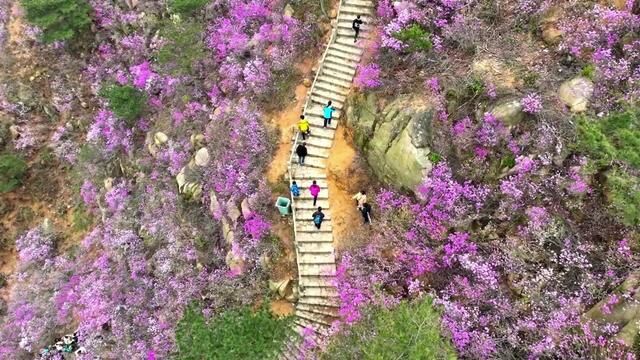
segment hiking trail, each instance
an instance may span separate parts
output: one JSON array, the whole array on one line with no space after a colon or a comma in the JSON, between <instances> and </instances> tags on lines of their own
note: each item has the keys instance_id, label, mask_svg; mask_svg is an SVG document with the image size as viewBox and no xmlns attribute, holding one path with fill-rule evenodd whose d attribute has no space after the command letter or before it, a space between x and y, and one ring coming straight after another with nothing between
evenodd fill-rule
<instances>
[{"instance_id":1,"label":"hiking trail","mask_svg":"<svg viewBox=\"0 0 640 360\"><path fill-rule=\"evenodd\" d=\"M298 166L295 149L303 137L297 132L295 136L288 165L289 182L296 181L300 189L300 196L292 199L294 234L298 272L299 299L296 305L294 327L298 334L305 334L304 341L292 337L281 353L281 359L294 360L303 357L308 344L317 344L321 338L327 335L332 322L338 319L339 299L335 284L336 265L332 218L329 197L328 160L336 133L336 129L359 62L363 53L361 46L365 40L375 5L370 0L342 0L339 5L337 18L332 22L333 30L330 40L319 64L317 73L305 103L304 114L310 124L311 134L306 141L308 152L304 166ZM335 109L332 124L323 129L323 108L330 99ZM313 223L312 214L318 206L322 207L325 217L320 230L316 229ZM358 42L354 43L354 32L352 28L352 20L359 14L365 25L361 29ZM308 189L314 179L321 188L316 206Z\"/></svg>"}]
</instances>

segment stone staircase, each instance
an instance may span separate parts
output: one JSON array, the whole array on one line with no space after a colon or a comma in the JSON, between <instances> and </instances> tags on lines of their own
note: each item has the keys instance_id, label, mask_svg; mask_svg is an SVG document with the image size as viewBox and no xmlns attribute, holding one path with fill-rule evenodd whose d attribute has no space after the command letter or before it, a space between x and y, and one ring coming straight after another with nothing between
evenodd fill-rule
<instances>
[{"instance_id":1,"label":"stone staircase","mask_svg":"<svg viewBox=\"0 0 640 360\"><path fill-rule=\"evenodd\" d=\"M306 139L308 154L304 166L298 166L294 148L302 141L300 134L296 134L289 166L290 181L296 181L301 191L301 195L292 201L295 241L297 255L299 299L296 307L294 324L297 334L305 333L304 343L313 344L326 334L332 322L338 318L339 299L334 283L336 269L331 210L329 203L329 192L326 169L337 126L359 62L363 52L361 45L366 38L370 19L374 12L374 4L369 0L341 0L337 18L333 23L334 28L331 39L319 65L315 80L307 96L304 113L311 126L311 136ZM303 341L296 337L292 337L281 353L280 359L295 360L303 359L305 351ZM323 128L323 108L330 99L335 109L331 126ZM325 218L319 230L314 227L312 216L318 206L322 206ZM362 24L358 42L354 43L354 32L351 27L352 21L357 15L361 15ZM314 207L309 187L314 179L321 188L317 203Z\"/></svg>"}]
</instances>

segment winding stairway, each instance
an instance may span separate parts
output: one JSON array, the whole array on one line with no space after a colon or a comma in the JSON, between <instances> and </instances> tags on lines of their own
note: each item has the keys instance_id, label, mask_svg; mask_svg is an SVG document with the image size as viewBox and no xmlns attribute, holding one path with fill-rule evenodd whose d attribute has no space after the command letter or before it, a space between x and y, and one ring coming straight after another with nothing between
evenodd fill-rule
<instances>
[{"instance_id":1,"label":"winding stairway","mask_svg":"<svg viewBox=\"0 0 640 360\"><path fill-rule=\"evenodd\" d=\"M331 39L319 64L317 73L305 104L304 113L311 126L311 135L306 141L308 152L304 167L297 165L296 147L302 140L299 132L294 140L289 167L289 182L296 181L302 194L292 200L294 231L297 258L299 299L296 307L294 324L296 332L304 335L304 343L297 337L291 338L281 353L280 359L297 360L304 358L305 344L316 343L319 338L326 335L332 322L338 318L339 299L334 283L336 268L335 250L333 245L332 222L326 168L337 126L359 62L363 52L361 46L367 35L368 24L374 12L374 5L371 0L342 0L339 5L337 19L333 21L333 29ZM324 129L322 110L330 99L335 109L332 124ZM313 223L312 214L318 206L322 206L325 217L320 230L316 229ZM352 21L357 15L361 15L362 24L358 42L354 43ZM322 189L315 207L308 189L314 179Z\"/></svg>"}]
</instances>

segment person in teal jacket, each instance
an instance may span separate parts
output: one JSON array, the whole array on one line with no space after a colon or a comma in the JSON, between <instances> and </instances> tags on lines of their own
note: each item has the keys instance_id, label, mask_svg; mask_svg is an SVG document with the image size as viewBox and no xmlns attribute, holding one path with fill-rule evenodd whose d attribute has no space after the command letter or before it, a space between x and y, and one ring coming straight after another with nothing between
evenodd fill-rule
<instances>
[{"instance_id":1,"label":"person in teal jacket","mask_svg":"<svg viewBox=\"0 0 640 360\"><path fill-rule=\"evenodd\" d=\"M328 102L327 106L323 108L324 125L323 127L327 128L327 125L331 125L331 122L334 109L332 105L332 101L328 101Z\"/></svg>"}]
</instances>

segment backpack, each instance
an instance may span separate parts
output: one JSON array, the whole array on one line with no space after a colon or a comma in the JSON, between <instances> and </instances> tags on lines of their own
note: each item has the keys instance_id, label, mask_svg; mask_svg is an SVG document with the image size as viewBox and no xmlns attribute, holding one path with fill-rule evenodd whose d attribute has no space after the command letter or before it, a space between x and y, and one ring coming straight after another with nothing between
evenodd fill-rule
<instances>
[{"instance_id":1,"label":"backpack","mask_svg":"<svg viewBox=\"0 0 640 360\"><path fill-rule=\"evenodd\" d=\"M314 217L314 224L316 225L320 225L322 221L322 217L321 214L316 214Z\"/></svg>"},{"instance_id":2,"label":"backpack","mask_svg":"<svg viewBox=\"0 0 640 360\"><path fill-rule=\"evenodd\" d=\"M293 195L297 197L298 195L299 197L300 193L299 189L297 185L293 185L291 188L291 191Z\"/></svg>"}]
</instances>

